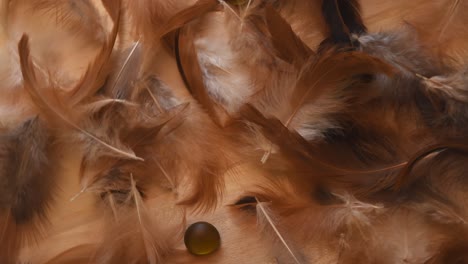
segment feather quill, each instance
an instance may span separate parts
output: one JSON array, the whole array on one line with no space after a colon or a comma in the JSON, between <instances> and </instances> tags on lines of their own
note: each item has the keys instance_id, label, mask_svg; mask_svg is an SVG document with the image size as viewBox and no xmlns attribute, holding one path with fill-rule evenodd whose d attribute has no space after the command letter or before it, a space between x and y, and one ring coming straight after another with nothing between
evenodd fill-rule
<instances>
[{"instance_id":1,"label":"feather quill","mask_svg":"<svg viewBox=\"0 0 468 264\"><path fill-rule=\"evenodd\" d=\"M106 92L116 98L128 98L130 92L128 88L132 86L134 81L138 79L138 75L140 72L140 64L142 60L142 49L140 39L130 46L128 53L122 62L115 74L111 74L105 88Z\"/></svg>"},{"instance_id":2,"label":"feather quill","mask_svg":"<svg viewBox=\"0 0 468 264\"><path fill-rule=\"evenodd\" d=\"M258 223L262 228L264 230L266 229L265 225L271 227L273 230L275 234L284 246L293 259L296 264L300 264L299 258L296 256L292 249L288 244L278 229L271 216L271 213L264 204L266 203L260 201L256 198L257 215Z\"/></svg>"},{"instance_id":3,"label":"feather quill","mask_svg":"<svg viewBox=\"0 0 468 264\"><path fill-rule=\"evenodd\" d=\"M464 152L468 152L468 145L463 143L453 142L444 143L428 146L414 155L413 157L406 165L401 171L396 180L394 188L397 190L399 190L414 183L417 180L412 178L410 173L417 163L432 154L437 154L448 149L457 150Z\"/></svg>"}]
</instances>

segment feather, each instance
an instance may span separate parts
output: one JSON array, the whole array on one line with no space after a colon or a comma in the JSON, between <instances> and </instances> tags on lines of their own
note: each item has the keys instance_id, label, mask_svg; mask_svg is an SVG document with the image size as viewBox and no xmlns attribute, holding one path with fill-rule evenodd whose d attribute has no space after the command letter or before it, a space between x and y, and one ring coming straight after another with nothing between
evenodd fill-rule
<instances>
[{"instance_id":1,"label":"feather","mask_svg":"<svg viewBox=\"0 0 468 264\"><path fill-rule=\"evenodd\" d=\"M87 0L74 2L70 1L65 1L37 0L32 3L32 8L42 13L42 15L54 17L56 23L59 24L68 30L77 34L83 35L91 38L91 40L102 40L102 32L104 32L103 24L100 18L97 8L91 1Z\"/></svg>"},{"instance_id":2,"label":"feather","mask_svg":"<svg viewBox=\"0 0 468 264\"><path fill-rule=\"evenodd\" d=\"M386 210L382 205L366 203L358 200L348 193L338 194L332 194L331 200L322 205L312 198L309 194L290 177L280 180L270 181L254 188L253 192L247 189L247 195L255 195L269 201L269 210L273 211L277 217L276 223L281 223L282 230L288 230L287 235L291 244L304 245L311 242L315 245L304 255L299 257L313 262L323 258L327 259L324 255L332 256L340 263L349 263L341 261L340 255L345 255L344 251L355 251L360 250L358 244L354 245L353 243L362 243L362 241L371 241L373 221ZM257 204L257 216L262 213ZM327 263L334 261L329 259Z\"/></svg>"},{"instance_id":3,"label":"feather","mask_svg":"<svg viewBox=\"0 0 468 264\"><path fill-rule=\"evenodd\" d=\"M186 3L183 4L172 1L157 1L139 0L135 1L131 0L132 1L124 1L125 5L124 6L128 12L130 17L131 17L133 29L137 36L141 37L143 42L147 41L150 43L156 39L153 34L154 34L154 29L159 27L179 10L185 7Z\"/></svg>"},{"instance_id":4,"label":"feather","mask_svg":"<svg viewBox=\"0 0 468 264\"><path fill-rule=\"evenodd\" d=\"M298 212L302 215L311 212L307 209L311 206L310 200L304 199L303 194L300 189L295 189L296 185L289 181L283 178L283 180L262 182L262 185L254 186L245 186L245 191L242 198L235 203L235 208L240 209L239 213L246 215L256 214L256 225L258 230L273 248L271 254L279 261L287 263L308 263L312 260L307 258L305 253L308 253L295 232L299 229L293 224L300 224L302 227L302 218L298 218ZM309 233L303 230L299 233ZM248 223L244 220L244 226Z\"/></svg>"},{"instance_id":5,"label":"feather","mask_svg":"<svg viewBox=\"0 0 468 264\"><path fill-rule=\"evenodd\" d=\"M424 216L404 209L390 210L392 217L383 214L375 223L372 229L372 237L365 250L368 261L382 263L396 263L400 262L419 263L426 263L443 244L448 234L445 230L438 228L425 220ZM359 258L355 252L350 251L345 257L349 258L353 255Z\"/></svg>"},{"instance_id":6,"label":"feather","mask_svg":"<svg viewBox=\"0 0 468 264\"><path fill-rule=\"evenodd\" d=\"M269 33L265 21L265 12L263 6L260 2L254 1L248 8L240 7L240 15L234 10L225 8L224 12L211 12L195 23L187 26L201 29L196 31L194 42L206 89L213 101L224 108L229 116L235 116L241 106L262 89L276 83L276 78L270 78L278 72L290 70L291 66L277 58L272 53L273 48L269 40Z\"/></svg>"},{"instance_id":7,"label":"feather","mask_svg":"<svg viewBox=\"0 0 468 264\"><path fill-rule=\"evenodd\" d=\"M458 0L453 0L447 12L447 15L445 16L443 21L441 21L441 29L439 33L439 40L443 37L455 16L457 12L460 7L462 1Z\"/></svg>"},{"instance_id":8,"label":"feather","mask_svg":"<svg viewBox=\"0 0 468 264\"><path fill-rule=\"evenodd\" d=\"M368 74L377 73L392 74L392 68L377 59L362 54L344 53L337 53L330 56L325 56L317 61L302 77L299 81L298 86L291 95L291 113L283 119L286 127L290 126L300 109L306 104L312 103L319 98L322 93L329 87L333 87L334 89L338 89L342 87L346 87L346 82L350 82L348 75L350 77ZM343 62L338 65L339 61Z\"/></svg>"},{"instance_id":9,"label":"feather","mask_svg":"<svg viewBox=\"0 0 468 264\"><path fill-rule=\"evenodd\" d=\"M416 16L407 21L416 28L418 34L422 41L437 54L439 59L456 67L463 66L465 62L466 49L463 44L468 37L465 25L467 21L464 15L467 5L465 1L457 0L444 0L446 1L432 2L428 5L424 5L418 8L416 12L424 13L424 15Z\"/></svg>"},{"instance_id":10,"label":"feather","mask_svg":"<svg viewBox=\"0 0 468 264\"><path fill-rule=\"evenodd\" d=\"M394 65L404 75L408 74L415 78L415 73L424 76L432 76L448 70L441 62L441 61L434 57L432 53L417 35L413 27L405 27L398 31L392 31L361 35L357 39L360 45L359 49L364 52L381 59L390 64Z\"/></svg>"},{"instance_id":11,"label":"feather","mask_svg":"<svg viewBox=\"0 0 468 264\"><path fill-rule=\"evenodd\" d=\"M103 4L110 16L114 24L110 35L105 42L94 61L87 69L84 75L76 86L69 91L67 95L72 105L76 105L89 97L94 95L103 85L108 73L106 67L113 50L119 29L121 14L121 0L113 1L107 0L103 0Z\"/></svg>"},{"instance_id":12,"label":"feather","mask_svg":"<svg viewBox=\"0 0 468 264\"><path fill-rule=\"evenodd\" d=\"M411 30L406 29L399 32L386 33L382 34L365 35L358 38L362 50L373 55L381 58L399 69L401 74L411 79L417 79L425 85L429 93L434 93L459 101L463 101L465 96L464 88L461 83L463 80L463 70L459 71L455 71L435 58L421 40L409 34ZM386 51L381 49L386 46ZM440 75L443 72L447 74ZM426 76L433 76L429 78Z\"/></svg>"},{"instance_id":13,"label":"feather","mask_svg":"<svg viewBox=\"0 0 468 264\"><path fill-rule=\"evenodd\" d=\"M466 230L456 234L455 238L450 240L446 243L440 246L435 255L433 255L430 259L425 262L425 264L432 264L455 263L465 263L468 261L467 248L467 237Z\"/></svg>"},{"instance_id":14,"label":"feather","mask_svg":"<svg viewBox=\"0 0 468 264\"><path fill-rule=\"evenodd\" d=\"M195 14L204 14L216 10L218 3L215 1L200 1L193 6L175 15L163 28L168 28L162 33L164 35L179 28L175 35L176 40L175 47L177 63L179 71L187 87L191 90L195 97L214 119L219 124L226 123L230 115L233 111L231 104L231 98L218 98L221 96L226 97L218 92L220 88L211 86L212 80L203 79L201 75L203 73L204 77L208 77L205 71L210 71L205 64L206 58L204 53L198 52L198 54L203 54L203 57L199 57L194 51L199 51L199 44L195 50L194 42L187 39L196 39L194 33L189 29L179 29L187 23L193 20ZM247 21L250 15L248 5L243 13L243 17L240 27L237 22L236 27L243 28L245 21ZM230 94L234 94L234 97L245 97L243 89L237 87L236 91L230 91ZM214 71L223 71L228 75L232 74L230 70L219 68ZM203 83L207 86L207 92L201 88ZM194 81L193 88L188 82ZM191 72L187 72L187 69L191 69ZM194 64L202 63L200 66ZM193 61L199 61L195 63ZM234 102L236 105L238 102ZM194 80L199 79L199 81Z\"/></svg>"},{"instance_id":15,"label":"feather","mask_svg":"<svg viewBox=\"0 0 468 264\"><path fill-rule=\"evenodd\" d=\"M226 115L225 111L211 99L206 90L204 85L202 72L199 65L197 53L196 54L193 39L193 35L189 32L183 30L179 35L177 46L180 53L180 65L183 79L188 89L194 97L208 113L215 123L220 124L224 123L222 117L219 113L220 111ZM183 46L179 45L184 42Z\"/></svg>"},{"instance_id":16,"label":"feather","mask_svg":"<svg viewBox=\"0 0 468 264\"><path fill-rule=\"evenodd\" d=\"M208 12L215 11L218 5L218 2L214 0L201 0L190 6L190 2L158 1L139 0L137 1L127 1L127 6L133 21L136 33L141 38L143 42L152 45L156 44L163 36L166 43L172 48L172 37L174 37L172 32Z\"/></svg>"},{"instance_id":17,"label":"feather","mask_svg":"<svg viewBox=\"0 0 468 264\"><path fill-rule=\"evenodd\" d=\"M429 103L430 107L426 107L421 109L424 115L426 124L433 129L439 131L441 137L446 138L450 140L454 138L463 138L466 133L466 129L465 128L468 121L465 117L467 96L465 76L466 69L461 70L456 70L444 75L437 75L430 78L421 77L424 88L423 92Z\"/></svg>"},{"instance_id":18,"label":"feather","mask_svg":"<svg viewBox=\"0 0 468 264\"><path fill-rule=\"evenodd\" d=\"M154 214L146 208L132 175L130 176L131 190L129 194L129 199L135 204L129 208L122 208L116 221L108 230L107 236L104 239L93 258L93 262L104 263L126 262L127 263L152 263L150 264L160 263L164 258L172 249L176 241L180 240L181 237L180 228L175 228L185 224L184 217L181 218L181 223L174 223L176 227L162 229L158 226L156 221L161 219L156 218ZM116 232L119 234L117 237Z\"/></svg>"},{"instance_id":19,"label":"feather","mask_svg":"<svg viewBox=\"0 0 468 264\"><path fill-rule=\"evenodd\" d=\"M21 239L18 235L22 232L18 232L16 224L12 218L11 213L8 209L6 212L2 212L2 217L0 221L0 242L4 245L0 250L0 261L7 263L14 263L17 261L18 255L22 245Z\"/></svg>"},{"instance_id":20,"label":"feather","mask_svg":"<svg viewBox=\"0 0 468 264\"><path fill-rule=\"evenodd\" d=\"M12 131L0 135L0 194L0 214L2 219L0 223L0 240L3 246L0 250L0 261L5 256L4 263L12 261L18 249L26 243L35 240L44 226L47 222L47 215L49 211L49 207L52 202L55 190L55 181L50 169L51 165L48 156L50 152L50 144L53 142L48 130L39 119L35 118L26 121L19 127Z\"/></svg>"},{"instance_id":21,"label":"feather","mask_svg":"<svg viewBox=\"0 0 468 264\"><path fill-rule=\"evenodd\" d=\"M0 22L0 38L2 43L3 43L7 36L7 27L8 15L9 5L10 5L9 1L2 1L0 5L0 17L2 17L2 19Z\"/></svg>"},{"instance_id":22,"label":"feather","mask_svg":"<svg viewBox=\"0 0 468 264\"><path fill-rule=\"evenodd\" d=\"M82 245L76 246L65 251L59 254L46 262L44 263L47 264L76 264L85 263L89 262L90 258L90 256L95 248L95 245L91 244L86 244Z\"/></svg>"},{"instance_id":23,"label":"feather","mask_svg":"<svg viewBox=\"0 0 468 264\"><path fill-rule=\"evenodd\" d=\"M250 105L246 105L241 111L241 116L246 120L260 126L263 135L273 144L278 144L287 158L298 162L297 167L304 162L312 163L318 168L327 168L329 164L323 164L321 160L310 154L310 153L307 147L309 145L305 139L295 132L290 132L278 119L268 119L264 116L256 109Z\"/></svg>"},{"instance_id":24,"label":"feather","mask_svg":"<svg viewBox=\"0 0 468 264\"><path fill-rule=\"evenodd\" d=\"M263 231L268 230L268 227L272 229L278 238L291 256L296 264L298 264L302 263L288 244L278 229L271 216L271 213L268 208L265 204L265 202L261 202L256 198L255 197L256 201L257 205L256 204L257 212L257 220L258 224Z\"/></svg>"},{"instance_id":25,"label":"feather","mask_svg":"<svg viewBox=\"0 0 468 264\"><path fill-rule=\"evenodd\" d=\"M320 123L320 110L315 109L314 105L320 105L321 100L327 101L331 99L333 104L338 105L332 110L339 111L339 107L343 107L346 102L338 102L336 99L330 98L330 95L338 97L346 95L346 90L351 89L349 86L356 85L356 76L380 73L392 75L393 71L392 67L377 59L361 53L343 53L330 51L329 53L314 60L304 69L295 84L291 85L291 89L285 92L286 101L276 101L280 99L269 96L276 91L269 91L264 94L264 97L253 103L262 111L278 118L286 127L297 130L308 139L312 139L307 135L316 133L307 131L307 124ZM311 108L309 114L307 107Z\"/></svg>"},{"instance_id":26,"label":"feather","mask_svg":"<svg viewBox=\"0 0 468 264\"><path fill-rule=\"evenodd\" d=\"M211 122L204 112L193 102L177 98L174 93L154 77L135 80L135 85L128 94L128 100L139 106L134 108L116 104L111 104L103 108L93 116L92 123L97 130L104 135L110 135L112 140L131 147L139 157L144 158L145 162L126 160L119 157L110 157L95 147L92 141L88 142L86 157L82 164L82 171L92 172L82 175L81 183L83 188L80 194L86 191L90 191L105 194L109 192L120 193L124 195L129 192L128 176L131 172L141 184L141 191L145 193L146 186L152 186L169 187L176 195L183 186L185 196L180 197L180 203L186 205L195 205L195 209L206 210L214 208L217 202L218 196L221 191L222 181L221 175L230 165L230 144L215 125ZM103 122L115 125L102 128ZM218 144L223 144L226 149L217 149ZM116 195L116 201L123 201L122 197Z\"/></svg>"},{"instance_id":27,"label":"feather","mask_svg":"<svg viewBox=\"0 0 468 264\"><path fill-rule=\"evenodd\" d=\"M257 110L252 107L245 106L241 112L243 119L259 126L260 130L264 137L277 147L274 154L271 158L272 160L263 165L274 175L278 172L288 171L295 176L289 179L295 183L301 190L308 192L317 188L317 186L321 186L352 191L358 197L367 199L370 197L375 197L380 192L389 188L395 184L398 175L399 169L403 169L409 164L406 161L395 164L389 164L387 160L368 163L357 160L353 160L353 153L347 153L340 144L338 149L333 148L333 143L307 141L296 132L288 129L278 120L273 118L267 119ZM343 154L344 162L335 157L340 155ZM394 192L391 197L396 198L399 194ZM278 177L272 176L273 179L282 179L284 177Z\"/></svg>"},{"instance_id":28,"label":"feather","mask_svg":"<svg viewBox=\"0 0 468 264\"><path fill-rule=\"evenodd\" d=\"M401 171L396 180L394 188L398 190L414 183L416 180L411 178L410 175L411 170L413 169L418 162L432 154L437 154L448 149L452 149L461 151L466 152L468 147L465 143L452 142L444 143L432 145L425 148L419 152L415 154L412 158Z\"/></svg>"},{"instance_id":29,"label":"feather","mask_svg":"<svg viewBox=\"0 0 468 264\"><path fill-rule=\"evenodd\" d=\"M98 173L83 175L81 181L83 188L81 192L88 191L94 191L100 193L105 193L116 190L120 191L127 190L123 193L128 193L128 177L128 173L133 173L140 179L145 179L145 182L150 182L155 180L153 175L155 171L159 171L171 182L177 181L168 176L154 152L154 147L169 134L180 126L184 121L185 112L187 111L189 105L186 104L175 107L156 119L140 123L136 120L131 120L138 123L126 123L122 121L123 127L118 129L116 134L118 138L116 140L129 145L140 155L149 160L144 164L138 161L134 162L128 162L125 160L109 158L107 155L102 155L99 150L93 148L92 141L87 149L88 153L82 164L82 171L85 171L89 168L98 167ZM110 115L116 116L117 111L115 107L111 107L103 110L105 114ZM96 121L107 120L106 115L104 115ZM118 119L127 117L117 115Z\"/></svg>"},{"instance_id":30,"label":"feather","mask_svg":"<svg viewBox=\"0 0 468 264\"><path fill-rule=\"evenodd\" d=\"M10 88L15 88L16 93L22 92L21 98L30 98L23 94L24 90L19 87L21 83L21 74L17 52L17 45L22 35L27 34L30 39L31 52L34 56L37 65L46 65L44 71L54 76L54 80L59 86L71 88L79 81L87 65L97 53L97 49L102 46L105 36L104 20L106 16L97 9L97 5L87 0L74 4L73 1L63 1L36 0L32 1L10 1L9 11L6 43L14 49L11 58L18 67L11 68L11 77L19 77L19 85ZM80 25L80 21L86 21L88 26ZM24 106L27 102L21 102ZM29 101L29 105L33 104Z\"/></svg>"},{"instance_id":31,"label":"feather","mask_svg":"<svg viewBox=\"0 0 468 264\"><path fill-rule=\"evenodd\" d=\"M435 222L453 226L460 225L466 225L467 223L463 216L460 212L461 211L455 203L451 201L447 198L443 197L444 193L439 193L430 186L426 186L419 188L412 188L416 191L411 195L418 197L414 200L420 200L415 202L414 206L414 210L420 212L429 217Z\"/></svg>"},{"instance_id":32,"label":"feather","mask_svg":"<svg viewBox=\"0 0 468 264\"><path fill-rule=\"evenodd\" d=\"M466 29L462 26L467 22L462 10L466 10L467 6L465 1L453 0L447 3L443 8L443 17L438 25L436 25L434 30L435 38L431 38L427 41L433 42L436 47L439 54L443 54L456 60L456 65L464 65L465 61L463 57L467 50L459 43L464 43L468 37ZM457 34L453 34L454 31L458 32Z\"/></svg>"},{"instance_id":33,"label":"feather","mask_svg":"<svg viewBox=\"0 0 468 264\"><path fill-rule=\"evenodd\" d=\"M0 127L0 167L12 172L0 175L0 263L33 262L106 263L267 262L260 257L272 246L268 256L280 263L466 263L468 205L466 197L466 135L468 125L466 106L465 71L457 56L454 61L446 55L463 50L465 1L454 0L428 1L399 1L394 8L384 9L392 4L363 1L363 10L370 27L384 32L367 34L357 0L289 1L186 1L130 0L121 5L120 1L52 1L48 0L12 1L4 0L0 11L6 42L2 38L1 71L2 91ZM184 251L179 262L173 246L180 244L185 225L185 209L194 214L216 210L215 215L201 214L205 221L222 221L223 248L212 256L197 259ZM79 147L75 161L82 159L80 172L69 174L77 168L58 158L53 167L67 167L56 186L56 176L48 174L51 165L49 149L55 150L55 141L65 148ZM80 183L89 197L76 198L73 205L84 222L69 218L69 205L54 200L57 187L68 198ZM174 61L166 61L159 43L176 39L176 59L190 95L177 78ZM35 24L19 46L24 89L21 85L21 70L16 65L16 50L10 56L8 47L25 24ZM256 214L259 233L265 235L263 243L248 243L236 249L229 243L255 234L246 216ZM25 125L40 126L48 140L40 144L46 164L28 152L39 135ZM231 216L217 206L224 193L241 196ZM38 164L31 170L21 170L12 160L21 152ZM249 169L234 175L243 190L228 180L224 186L224 175L236 169L240 163ZM324 34L338 44L333 47L322 45L317 55L308 47L315 47ZM87 68L73 58L83 54L83 47L95 56ZM18 214L4 196L21 196L24 207ZM405 13L411 26L388 32ZM39 180L44 174L48 179L31 186L24 184L20 174ZM10 179L23 186L24 194L10 187ZM177 79L175 85L167 86L159 78ZM427 9L421 24L415 23L420 11ZM132 32L127 32L127 15L131 17ZM11 141L20 137L19 147L13 148ZM321 3L325 21L318 21ZM21 12L37 6L39 12ZM233 228L230 224L241 219L241 223ZM26 200L43 193L40 199ZM329 32L322 32L328 22ZM343 50L342 44L354 46ZM75 229L78 221L84 227ZM263 154L264 165L258 162Z\"/></svg>"},{"instance_id":34,"label":"feather","mask_svg":"<svg viewBox=\"0 0 468 264\"><path fill-rule=\"evenodd\" d=\"M462 116L465 111L464 105L465 95L465 88L463 84L463 80L464 70L453 69L436 58L424 45L421 40L409 34L413 31L403 30L397 33L376 34L363 36L359 38L361 45L361 49L365 52L380 57L397 68L401 77L395 80L380 80L380 86L392 89L397 83L399 87L409 86L413 94L417 92L417 97L416 104L423 117L423 121L428 127L439 131L440 135L444 135L444 139L449 139L456 137L463 137L464 132L463 128L466 121ZM405 95L402 91L399 96ZM386 46L385 50L381 49ZM402 100L401 97L397 100Z\"/></svg>"},{"instance_id":35,"label":"feather","mask_svg":"<svg viewBox=\"0 0 468 264\"><path fill-rule=\"evenodd\" d=\"M420 77L426 85L427 88L432 90L437 93L438 91L448 97L461 102L466 102L468 99L466 83L465 79L466 74L466 70L462 71L456 72L446 76L435 76L428 78L424 76L420 76Z\"/></svg>"},{"instance_id":36,"label":"feather","mask_svg":"<svg viewBox=\"0 0 468 264\"><path fill-rule=\"evenodd\" d=\"M5 189L1 192L7 194L2 207L11 209L13 218L19 223L28 222L34 215L38 214L44 217L46 212L47 204L50 200L50 190L53 189L53 180L49 173L48 169L50 165L47 157L48 149L51 143L51 138L47 129L37 118L27 121L14 131L9 134L2 136L2 148L4 152L3 156L4 162L2 162L3 170L2 177L6 184Z\"/></svg>"},{"instance_id":37,"label":"feather","mask_svg":"<svg viewBox=\"0 0 468 264\"><path fill-rule=\"evenodd\" d=\"M127 55L122 62L120 67L115 74L111 74L105 88L106 92L116 98L126 98L130 95L126 95L129 91L128 87L131 86L133 81L137 79L140 71L140 64L142 60L142 52L141 43L139 39L137 42L133 43L129 50Z\"/></svg>"},{"instance_id":38,"label":"feather","mask_svg":"<svg viewBox=\"0 0 468 264\"><path fill-rule=\"evenodd\" d=\"M334 44L340 44L353 45L351 34L359 34L367 32L359 12L360 6L358 0L338 0L328 1L324 0L322 3L322 13L330 31L330 41Z\"/></svg>"},{"instance_id":39,"label":"feather","mask_svg":"<svg viewBox=\"0 0 468 264\"><path fill-rule=\"evenodd\" d=\"M64 98L57 94L54 88L50 89L42 88L39 80L38 80L30 57L28 40L28 36L23 36L18 46L21 64L21 68L23 75L25 88L28 92L37 106L40 110L50 122L57 122L64 123L74 129L82 133L96 142L118 155L131 159L141 160L141 158L136 157L132 150L126 149L120 149L109 144L83 129L77 124L76 115L72 113L68 107L64 105ZM48 94L41 94L46 93L47 90Z\"/></svg>"},{"instance_id":40,"label":"feather","mask_svg":"<svg viewBox=\"0 0 468 264\"><path fill-rule=\"evenodd\" d=\"M271 6L266 6L266 20L269 31L271 35L271 40L276 50L279 57L287 62L296 64L298 68L301 68L304 64L309 58L309 57L314 55L314 53L296 34L292 29L290 25L274 10Z\"/></svg>"},{"instance_id":41,"label":"feather","mask_svg":"<svg viewBox=\"0 0 468 264\"><path fill-rule=\"evenodd\" d=\"M464 228L467 223L467 211L463 196L463 190L467 183L463 178L465 174L465 169L463 165L467 158L466 149L446 146L446 148L427 156L426 160L419 160L418 164L413 164L411 172L405 171L408 173L407 180L399 192L399 197L405 201L407 207L426 216L428 220L434 223L440 224L452 229Z\"/></svg>"},{"instance_id":42,"label":"feather","mask_svg":"<svg viewBox=\"0 0 468 264\"><path fill-rule=\"evenodd\" d=\"M329 117L332 113L331 111L340 112L352 98L345 98L352 86L359 82L356 77L380 72L391 75L393 71L390 66L375 58L359 53L344 53L329 51L329 52L311 61L305 68L297 78L298 80L289 85L292 89L280 91L276 90L283 87L276 87L271 90L266 90L257 100L252 103L261 111L277 118L288 128L296 130L308 140L323 136L323 129L328 129L334 126ZM263 155L262 162L266 161L271 154L271 145ZM367 100L363 97L358 100ZM349 95L353 98L356 94ZM361 88L362 94L365 89ZM372 95L372 93L368 93L367 96ZM336 98L341 98L339 102Z\"/></svg>"},{"instance_id":43,"label":"feather","mask_svg":"<svg viewBox=\"0 0 468 264\"><path fill-rule=\"evenodd\" d=\"M195 4L179 12L172 17L166 22L162 28L162 31L159 36L163 36L173 31L182 27L195 19L199 18L205 14L209 12L216 11L218 7L218 1L214 0L198 0Z\"/></svg>"}]
</instances>

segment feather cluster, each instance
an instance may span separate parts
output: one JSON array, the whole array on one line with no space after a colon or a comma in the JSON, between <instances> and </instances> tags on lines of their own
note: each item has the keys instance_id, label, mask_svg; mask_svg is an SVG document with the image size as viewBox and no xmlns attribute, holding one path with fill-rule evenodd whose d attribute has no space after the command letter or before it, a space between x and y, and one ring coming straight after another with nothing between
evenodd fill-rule
<instances>
[{"instance_id":1,"label":"feather cluster","mask_svg":"<svg viewBox=\"0 0 468 264\"><path fill-rule=\"evenodd\" d=\"M188 218L218 210L224 192L233 190L224 184L227 173L242 165L262 172L257 184L248 173L236 173L236 180L248 183L236 192L233 211L244 225L254 224L268 255L279 263L468 263L468 183L467 174L468 80L463 47L466 4L459 0L431 2L419 10L425 14L433 14L431 21L416 16L398 29L372 32L361 14L368 1L347 0L285 1L248 0L244 1L205 0L189 1L135 0L70 1L30 0L4 1L0 2L0 75L2 94L0 104L0 263L174 263ZM27 252L57 235L60 201L65 194L68 204L83 205L90 218L82 216L86 223L96 222L95 238L35 258ZM72 176L58 173L61 154L71 147L76 148L77 170ZM166 64L178 74L174 79L165 70ZM80 187L62 190L72 180ZM80 233L69 231L68 242Z\"/></svg>"}]
</instances>

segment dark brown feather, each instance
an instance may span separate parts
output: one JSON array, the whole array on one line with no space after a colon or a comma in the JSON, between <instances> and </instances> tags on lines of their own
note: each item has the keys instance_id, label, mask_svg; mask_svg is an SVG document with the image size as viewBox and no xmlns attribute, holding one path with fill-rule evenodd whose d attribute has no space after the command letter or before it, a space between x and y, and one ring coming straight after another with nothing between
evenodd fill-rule
<instances>
[{"instance_id":1,"label":"dark brown feather","mask_svg":"<svg viewBox=\"0 0 468 264\"><path fill-rule=\"evenodd\" d=\"M330 37L329 41L336 45L353 45L352 34L360 34L366 32L366 28L363 23L360 13L360 6L358 0L322 0L322 13L330 31Z\"/></svg>"},{"instance_id":2,"label":"dark brown feather","mask_svg":"<svg viewBox=\"0 0 468 264\"><path fill-rule=\"evenodd\" d=\"M53 142L52 137L44 124L37 118L33 118L12 131L0 135L0 218L0 241L2 245L0 252L0 261L4 255L7 260L14 257L18 248L29 242L33 241L39 236L43 226L47 223L47 216L49 207L53 200L54 193L56 192L54 176L52 172L49 157Z\"/></svg>"}]
</instances>

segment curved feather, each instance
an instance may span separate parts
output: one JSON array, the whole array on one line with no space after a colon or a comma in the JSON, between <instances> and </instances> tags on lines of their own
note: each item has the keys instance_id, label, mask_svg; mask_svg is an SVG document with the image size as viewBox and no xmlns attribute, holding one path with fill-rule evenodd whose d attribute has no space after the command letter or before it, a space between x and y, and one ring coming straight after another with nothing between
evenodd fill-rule
<instances>
[{"instance_id":1,"label":"curved feather","mask_svg":"<svg viewBox=\"0 0 468 264\"><path fill-rule=\"evenodd\" d=\"M36 75L33 64L30 57L29 41L27 36L25 34L21 39L18 45L21 65L24 81L24 86L41 112L50 118L49 122L57 119L102 145L102 146L119 155L130 159L143 160L138 157L130 150L122 150L111 145L98 138L80 127L77 123L76 117L68 111L67 107L64 104L63 98L60 98L55 91L42 87ZM48 96L44 95L44 93L49 92Z\"/></svg>"}]
</instances>

